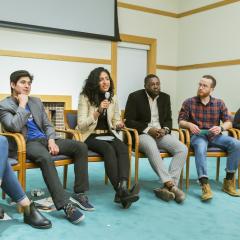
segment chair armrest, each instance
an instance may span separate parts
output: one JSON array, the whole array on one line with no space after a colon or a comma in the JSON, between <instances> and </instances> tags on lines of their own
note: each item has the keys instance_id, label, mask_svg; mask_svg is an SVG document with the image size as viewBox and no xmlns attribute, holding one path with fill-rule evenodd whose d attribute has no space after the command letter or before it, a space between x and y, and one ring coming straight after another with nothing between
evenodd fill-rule
<instances>
[{"instance_id":1,"label":"chair armrest","mask_svg":"<svg viewBox=\"0 0 240 240\"><path fill-rule=\"evenodd\" d=\"M13 138L16 143L17 147L17 159L20 165L21 163L22 167L24 163L25 165L26 153L26 145L25 140L22 134L18 133L6 132L0 132L0 135L7 137Z\"/></svg>"},{"instance_id":2,"label":"chair armrest","mask_svg":"<svg viewBox=\"0 0 240 240\"><path fill-rule=\"evenodd\" d=\"M138 152L139 152L139 135L137 130L133 128L126 128L130 134L131 131L134 135L134 138L135 142L134 149L135 153Z\"/></svg>"},{"instance_id":3,"label":"chair armrest","mask_svg":"<svg viewBox=\"0 0 240 240\"><path fill-rule=\"evenodd\" d=\"M240 130L233 128L231 128L227 130L228 134L229 135L237 139L239 139L239 136L238 131Z\"/></svg>"},{"instance_id":4,"label":"chair armrest","mask_svg":"<svg viewBox=\"0 0 240 240\"><path fill-rule=\"evenodd\" d=\"M57 132L65 133L67 137L68 138L72 138L78 141L82 141L82 137L79 131L77 130L69 129L65 130L61 129L55 129L56 133Z\"/></svg>"},{"instance_id":5,"label":"chair armrest","mask_svg":"<svg viewBox=\"0 0 240 240\"><path fill-rule=\"evenodd\" d=\"M177 129L174 128L170 130L173 131L178 132L179 136L179 140L183 143L185 143L185 139L184 134L182 130L183 129Z\"/></svg>"},{"instance_id":6,"label":"chair armrest","mask_svg":"<svg viewBox=\"0 0 240 240\"><path fill-rule=\"evenodd\" d=\"M184 140L184 142L188 148L189 150L190 146L190 142L191 138L190 135L190 131L187 129L180 128L181 133L182 132Z\"/></svg>"},{"instance_id":7,"label":"chair armrest","mask_svg":"<svg viewBox=\"0 0 240 240\"><path fill-rule=\"evenodd\" d=\"M127 145L130 147L131 147L132 150L132 139L131 135L128 129L129 128L123 128L119 131L122 131L125 135L127 141Z\"/></svg>"},{"instance_id":8,"label":"chair armrest","mask_svg":"<svg viewBox=\"0 0 240 240\"><path fill-rule=\"evenodd\" d=\"M235 128L233 129L235 132L238 140L239 139L240 141L240 130Z\"/></svg>"}]
</instances>

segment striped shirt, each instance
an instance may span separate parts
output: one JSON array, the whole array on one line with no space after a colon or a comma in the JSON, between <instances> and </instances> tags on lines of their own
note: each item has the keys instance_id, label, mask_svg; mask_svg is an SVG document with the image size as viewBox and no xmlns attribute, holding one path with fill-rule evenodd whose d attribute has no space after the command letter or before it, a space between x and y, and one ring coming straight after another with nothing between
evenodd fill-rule
<instances>
[{"instance_id":1,"label":"striped shirt","mask_svg":"<svg viewBox=\"0 0 240 240\"><path fill-rule=\"evenodd\" d=\"M209 129L213 127L214 126L218 126L220 125L220 121L224 122L228 121L232 121L228 113L228 110L224 102L221 100L210 96L210 101L205 105L201 102L200 98L196 96L185 100L180 111L179 115L178 122L182 120L186 121L191 122L196 125L201 129Z\"/></svg>"}]
</instances>

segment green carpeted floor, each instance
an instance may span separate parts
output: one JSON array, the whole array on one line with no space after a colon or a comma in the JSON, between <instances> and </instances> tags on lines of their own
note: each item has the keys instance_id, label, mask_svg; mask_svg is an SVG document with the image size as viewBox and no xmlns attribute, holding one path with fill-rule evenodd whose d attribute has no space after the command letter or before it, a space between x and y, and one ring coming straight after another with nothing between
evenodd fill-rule
<instances>
[{"instance_id":1,"label":"green carpeted floor","mask_svg":"<svg viewBox=\"0 0 240 240\"><path fill-rule=\"evenodd\" d=\"M221 184L225 174L224 170L226 159L221 159L221 169L220 182L216 183L213 179L215 179L215 173L216 161L210 158L208 165L214 197L212 201L207 203L203 203L199 200L200 194L200 188L196 181L196 173L194 159L191 159L191 169L190 173L191 181L190 189L187 193L187 198L183 205L178 205L174 201L167 203L156 198L153 193L152 189L159 186L159 182L156 176L153 172L148 162L144 158L140 162L140 186L141 184L140 200L128 210L121 209L118 205L113 203L114 193L110 185L104 185L103 163L89 163L90 186L89 197L91 202L97 210L93 212L85 212L86 219L78 225L73 225L64 219L64 215L62 211L58 212L57 211L46 214L53 223L52 229L48 230L36 230L22 223L22 216L16 212L16 208L8 206L7 202L0 199L0 203L8 213L15 220L7 221L0 221L0 239L5 239L9 240L13 239L24 240L36 239L81 240L112 240L133 239L142 240L155 239L184 240L188 239L199 240L205 239L210 240L234 240L240 238L239 230L240 228L240 198L230 197L221 191ZM28 191L32 188L41 187L46 189L39 170L29 170L27 173L27 187ZM69 169L68 188L68 192L72 190L73 182L73 170L71 166ZM59 175L62 176L62 169L59 167ZM164 160L167 164L170 160Z\"/></svg>"}]
</instances>

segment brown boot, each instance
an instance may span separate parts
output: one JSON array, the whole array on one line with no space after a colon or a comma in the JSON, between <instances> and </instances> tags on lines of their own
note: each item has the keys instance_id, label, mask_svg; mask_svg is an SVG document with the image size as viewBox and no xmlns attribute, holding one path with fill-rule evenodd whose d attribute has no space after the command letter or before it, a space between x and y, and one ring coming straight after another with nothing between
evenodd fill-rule
<instances>
[{"instance_id":1,"label":"brown boot","mask_svg":"<svg viewBox=\"0 0 240 240\"><path fill-rule=\"evenodd\" d=\"M212 193L210 185L207 183L208 184L203 184L202 187L202 194L201 199L202 201L206 201L210 199L212 199L213 195L213 193Z\"/></svg>"},{"instance_id":2,"label":"brown boot","mask_svg":"<svg viewBox=\"0 0 240 240\"><path fill-rule=\"evenodd\" d=\"M175 195L174 193L169 191L167 188L163 187L164 188L159 188L153 189L154 192L156 196L157 197L165 201L169 201L175 199Z\"/></svg>"},{"instance_id":3,"label":"brown boot","mask_svg":"<svg viewBox=\"0 0 240 240\"><path fill-rule=\"evenodd\" d=\"M231 179L233 180L227 180L225 177L224 180L222 190L223 191L227 193L232 196L239 197L240 197L240 192L236 190L235 178Z\"/></svg>"},{"instance_id":4,"label":"brown boot","mask_svg":"<svg viewBox=\"0 0 240 240\"><path fill-rule=\"evenodd\" d=\"M175 186L173 186L169 191L174 193L175 197L175 198L174 200L178 203L182 203L185 199L186 197L184 192Z\"/></svg>"}]
</instances>

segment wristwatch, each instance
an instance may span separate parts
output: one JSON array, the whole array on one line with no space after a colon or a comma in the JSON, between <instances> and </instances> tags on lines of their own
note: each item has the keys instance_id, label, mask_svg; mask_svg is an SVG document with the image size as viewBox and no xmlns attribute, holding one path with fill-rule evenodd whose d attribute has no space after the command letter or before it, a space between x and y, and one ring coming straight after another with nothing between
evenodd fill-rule
<instances>
[{"instance_id":1,"label":"wristwatch","mask_svg":"<svg viewBox=\"0 0 240 240\"><path fill-rule=\"evenodd\" d=\"M169 128L167 127L163 127L164 131L165 129L165 134L169 134L170 132Z\"/></svg>"}]
</instances>

